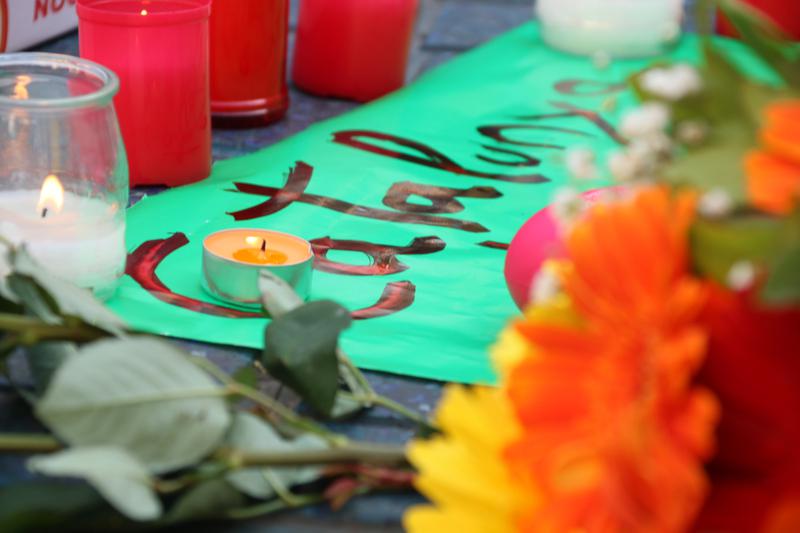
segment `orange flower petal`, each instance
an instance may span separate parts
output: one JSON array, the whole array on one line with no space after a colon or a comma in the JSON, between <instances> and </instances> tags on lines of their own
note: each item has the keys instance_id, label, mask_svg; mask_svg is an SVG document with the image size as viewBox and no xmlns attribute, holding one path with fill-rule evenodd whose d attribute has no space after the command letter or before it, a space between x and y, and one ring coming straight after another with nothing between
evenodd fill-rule
<instances>
[{"instance_id":1,"label":"orange flower petal","mask_svg":"<svg viewBox=\"0 0 800 533\"><path fill-rule=\"evenodd\" d=\"M800 166L762 151L755 151L748 155L745 162L747 181L748 194L754 205L768 212L778 214L786 214L792 210L800 198Z\"/></svg>"}]
</instances>

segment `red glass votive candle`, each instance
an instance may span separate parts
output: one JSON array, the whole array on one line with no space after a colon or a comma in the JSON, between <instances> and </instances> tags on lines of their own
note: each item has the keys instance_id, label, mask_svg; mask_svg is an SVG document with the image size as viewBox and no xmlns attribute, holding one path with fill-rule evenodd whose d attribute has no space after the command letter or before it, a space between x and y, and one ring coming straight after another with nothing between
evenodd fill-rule
<instances>
[{"instance_id":1,"label":"red glass votive candle","mask_svg":"<svg viewBox=\"0 0 800 533\"><path fill-rule=\"evenodd\" d=\"M213 5L211 20L211 112L214 125L222 127L254 127L266 125L283 118L290 104L286 81L286 68L289 0L216 0Z\"/></svg>"},{"instance_id":2,"label":"red glass votive candle","mask_svg":"<svg viewBox=\"0 0 800 533\"><path fill-rule=\"evenodd\" d=\"M78 0L80 56L99 63L113 70L120 77L120 90L114 101L128 154L131 185L181 185L205 179L211 171L211 131L209 85L209 33L208 22L211 0Z\"/></svg>"},{"instance_id":3,"label":"red glass votive candle","mask_svg":"<svg viewBox=\"0 0 800 533\"><path fill-rule=\"evenodd\" d=\"M743 0L748 4L761 11L788 35L795 40L800 40L800 1L796 0ZM736 32L732 25L723 15L719 20L719 28L721 33L731 36L735 36Z\"/></svg>"},{"instance_id":4,"label":"red glass votive candle","mask_svg":"<svg viewBox=\"0 0 800 533\"><path fill-rule=\"evenodd\" d=\"M302 0L296 37L293 73L293 81L300 88L315 94L367 101L380 97L403 86L418 4L418 0Z\"/></svg>"}]
</instances>

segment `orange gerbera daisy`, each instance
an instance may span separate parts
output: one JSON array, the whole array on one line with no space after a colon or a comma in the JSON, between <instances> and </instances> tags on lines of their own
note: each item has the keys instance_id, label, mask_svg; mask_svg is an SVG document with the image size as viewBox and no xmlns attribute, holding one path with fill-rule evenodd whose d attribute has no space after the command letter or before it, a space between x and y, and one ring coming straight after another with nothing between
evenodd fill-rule
<instances>
[{"instance_id":1,"label":"orange gerbera daisy","mask_svg":"<svg viewBox=\"0 0 800 533\"><path fill-rule=\"evenodd\" d=\"M411 460L421 470L418 486L436 505L414 509L405 521L413 532L465 531L657 533L678 532L690 525L706 497L707 485L702 465L712 452L712 437L719 411L712 394L694 384L693 378L704 360L707 337L698 324L707 293L704 286L687 273L687 233L694 211L694 197L682 195L672 198L666 188L651 187L622 202L594 207L576 226L566 243L571 261L560 265L564 292L553 301L534 308L504 333L496 357L503 366L501 387L493 396L471 398L476 417L469 415L463 393L448 393L442 405L444 436L412 445ZM463 410L458 419L483 421L486 426L476 435L466 422L452 423L454 410ZM462 488L484 486L477 492Z\"/></svg>"},{"instance_id":2,"label":"orange gerbera daisy","mask_svg":"<svg viewBox=\"0 0 800 533\"><path fill-rule=\"evenodd\" d=\"M689 275L687 267L687 233L694 209L694 198L685 194L672 199L666 189L654 187L641 192L626 202L596 206L574 230L566 243L573 266L564 273L564 288L584 322L576 328L524 322L517 327L542 356L523 360L512 372L506 385L523 427L524 436L507 450L507 458L515 472L542 495L542 503L521 520L522 531L674 532L683 530L695 517L708 491L702 464L712 453L712 435L719 411L711 393L692 384L706 354L706 334L697 324L707 294L703 285Z\"/></svg>"},{"instance_id":3,"label":"orange gerbera daisy","mask_svg":"<svg viewBox=\"0 0 800 533\"><path fill-rule=\"evenodd\" d=\"M746 157L745 167L748 180L747 185L750 198L754 205L768 212L784 214L792 210L800 199L800 99L772 104L765 113L765 124L761 132L762 150L754 151Z\"/></svg>"}]
</instances>

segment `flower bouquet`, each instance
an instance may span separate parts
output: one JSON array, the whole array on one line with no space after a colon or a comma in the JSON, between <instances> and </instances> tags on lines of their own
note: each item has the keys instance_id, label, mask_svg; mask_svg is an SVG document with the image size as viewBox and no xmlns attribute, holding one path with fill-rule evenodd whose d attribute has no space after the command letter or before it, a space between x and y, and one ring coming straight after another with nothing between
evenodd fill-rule
<instances>
[{"instance_id":1,"label":"flower bouquet","mask_svg":"<svg viewBox=\"0 0 800 533\"><path fill-rule=\"evenodd\" d=\"M577 181L610 174L619 182L604 199L586 208L577 193L560 193L554 209L561 229L563 257L545 262L532 282L529 308L503 332L492 353L500 378L499 388L448 387L438 413L439 437L413 443L408 456L420 472L416 485L433 503L407 512L405 525L413 532L455 531L470 532L800 532L800 351L800 49L788 42L758 13L735 1L699 2L699 24L709 28L712 7L721 8L753 52L747 64L734 60L708 37L702 38L703 66L657 64L629 80L643 106L624 118L619 129L629 142L601 168L594 153L583 150L570 151L565 160Z\"/></svg>"}]
</instances>

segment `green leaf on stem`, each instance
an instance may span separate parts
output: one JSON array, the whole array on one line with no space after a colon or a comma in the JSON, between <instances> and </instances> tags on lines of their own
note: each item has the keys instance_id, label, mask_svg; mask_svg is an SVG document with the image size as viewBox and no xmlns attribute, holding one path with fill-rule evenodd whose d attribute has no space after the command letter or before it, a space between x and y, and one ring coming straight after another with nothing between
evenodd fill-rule
<instances>
[{"instance_id":1,"label":"green leaf on stem","mask_svg":"<svg viewBox=\"0 0 800 533\"><path fill-rule=\"evenodd\" d=\"M251 364L247 364L236 371L231 377L238 383L250 388L257 388L258 380L258 375L255 367Z\"/></svg>"},{"instance_id":2,"label":"green leaf on stem","mask_svg":"<svg viewBox=\"0 0 800 533\"><path fill-rule=\"evenodd\" d=\"M22 247L13 253L13 273L10 277L17 280L15 292L19 299L20 303L42 319L48 322L52 320L52 315L61 315L79 318L85 323L117 336L124 334L126 327L125 323L98 300L88 291L59 278L37 264ZM35 295L34 289L39 289L39 295ZM25 291L21 294L16 293L17 290ZM25 298L33 298L29 302Z\"/></svg>"},{"instance_id":3,"label":"green leaf on stem","mask_svg":"<svg viewBox=\"0 0 800 533\"><path fill-rule=\"evenodd\" d=\"M84 347L58 369L36 410L38 417L56 434L73 446L120 446L140 460L153 472L163 472L191 465L211 452L221 441L230 424L231 419L225 400L226 390L189 360L186 354L171 344L152 338L143 337L97 341Z\"/></svg>"},{"instance_id":4,"label":"green leaf on stem","mask_svg":"<svg viewBox=\"0 0 800 533\"><path fill-rule=\"evenodd\" d=\"M349 395L338 393L336 397L335 402L330 414L330 418L336 420L341 420L351 418L363 410L368 406L363 402L358 401L351 395Z\"/></svg>"},{"instance_id":5,"label":"green leaf on stem","mask_svg":"<svg viewBox=\"0 0 800 533\"><path fill-rule=\"evenodd\" d=\"M293 389L320 414L328 415L333 408L338 388L339 376L339 364L337 354L338 339L342 331L350 326L352 320L349 312L341 306L331 301L316 301L304 305L274 319L267 327L265 337L265 349L263 353L263 363L271 375Z\"/></svg>"},{"instance_id":6,"label":"green leaf on stem","mask_svg":"<svg viewBox=\"0 0 800 533\"><path fill-rule=\"evenodd\" d=\"M181 523L213 518L222 516L227 511L245 506L249 502L245 496L226 480L222 479L213 479L199 484L191 488L177 500L165 516L164 521L169 524Z\"/></svg>"},{"instance_id":7,"label":"green leaf on stem","mask_svg":"<svg viewBox=\"0 0 800 533\"><path fill-rule=\"evenodd\" d=\"M277 318L303 305L303 301L293 288L281 278L274 274L266 270L261 270L259 277L259 287L262 297L263 307L272 318Z\"/></svg>"},{"instance_id":8,"label":"green leaf on stem","mask_svg":"<svg viewBox=\"0 0 800 533\"><path fill-rule=\"evenodd\" d=\"M161 503L152 488L152 481L144 465L124 450L120 448L110 447L86 447L67 450L50 455L32 457L28 463L28 468L32 471L51 476L68 477L78 477L84 479L97 489L100 494L115 508L130 519L138 521L148 521L157 519L162 513Z\"/></svg>"},{"instance_id":9,"label":"green leaf on stem","mask_svg":"<svg viewBox=\"0 0 800 533\"><path fill-rule=\"evenodd\" d=\"M748 262L759 271L766 273L766 281L762 289L761 296L766 303L785 304L800 301L800 212L786 217L774 217L761 214L749 214L718 221L700 219L694 223L689 236L695 268L701 275L710 277L723 285L728 285L728 276L735 263Z\"/></svg>"},{"instance_id":10,"label":"green leaf on stem","mask_svg":"<svg viewBox=\"0 0 800 533\"><path fill-rule=\"evenodd\" d=\"M762 290L761 295L766 302L779 305L793 304L800 303L800 242L797 245L784 251L775 259L768 279Z\"/></svg>"},{"instance_id":11,"label":"green leaf on stem","mask_svg":"<svg viewBox=\"0 0 800 533\"><path fill-rule=\"evenodd\" d=\"M328 448L327 443L319 437L307 433L293 440L285 440L265 421L249 413L237 413L225 444L234 450L247 453L292 451L303 450L318 450ZM318 466L304 467L247 468L229 473L226 478L231 484L244 493L254 498L267 499L287 493L291 486L310 482L318 478L321 470Z\"/></svg>"},{"instance_id":12,"label":"green leaf on stem","mask_svg":"<svg viewBox=\"0 0 800 533\"><path fill-rule=\"evenodd\" d=\"M27 348L25 353L32 376L37 394L41 395L45 392L53 376L58 369L64 362L78 353L78 349L75 344L67 342L42 342Z\"/></svg>"},{"instance_id":13,"label":"green leaf on stem","mask_svg":"<svg viewBox=\"0 0 800 533\"><path fill-rule=\"evenodd\" d=\"M4 533L23 533L57 531L61 532L76 531L83 533L90 531L122 531L129 522L111 508L99 494L88 484L58 479L43 478L39 480L12 484L0 489L0 530Z\"/></svg>"},{"instance_id":14,"label":"green leaf on stem","mask_svg":"<svg viewBox=\"0 0 800 533\"><path fill-rule=\"evenodd\" d=\"M743 162L750 145L746 142L712 143L689 153L673 162L665 173L665 178L675 185L686 185L704 191L715 189L723 189L735 202L742 204L746 199L744 166Z\"/></svg>"},{"instance_id":15,"label":"green leaf on stem","mask_svg":"<svg viewBox=\"0 0 800 533\"><path fill-rule=\"evenodd\" d=\"M772 67L783 79L786 83L793 87L800 88L800 49L765 15L753 7L740 1L724 0L717 0L724 14L740 34L740 38Z\"/></svg>"}]
</instances>

